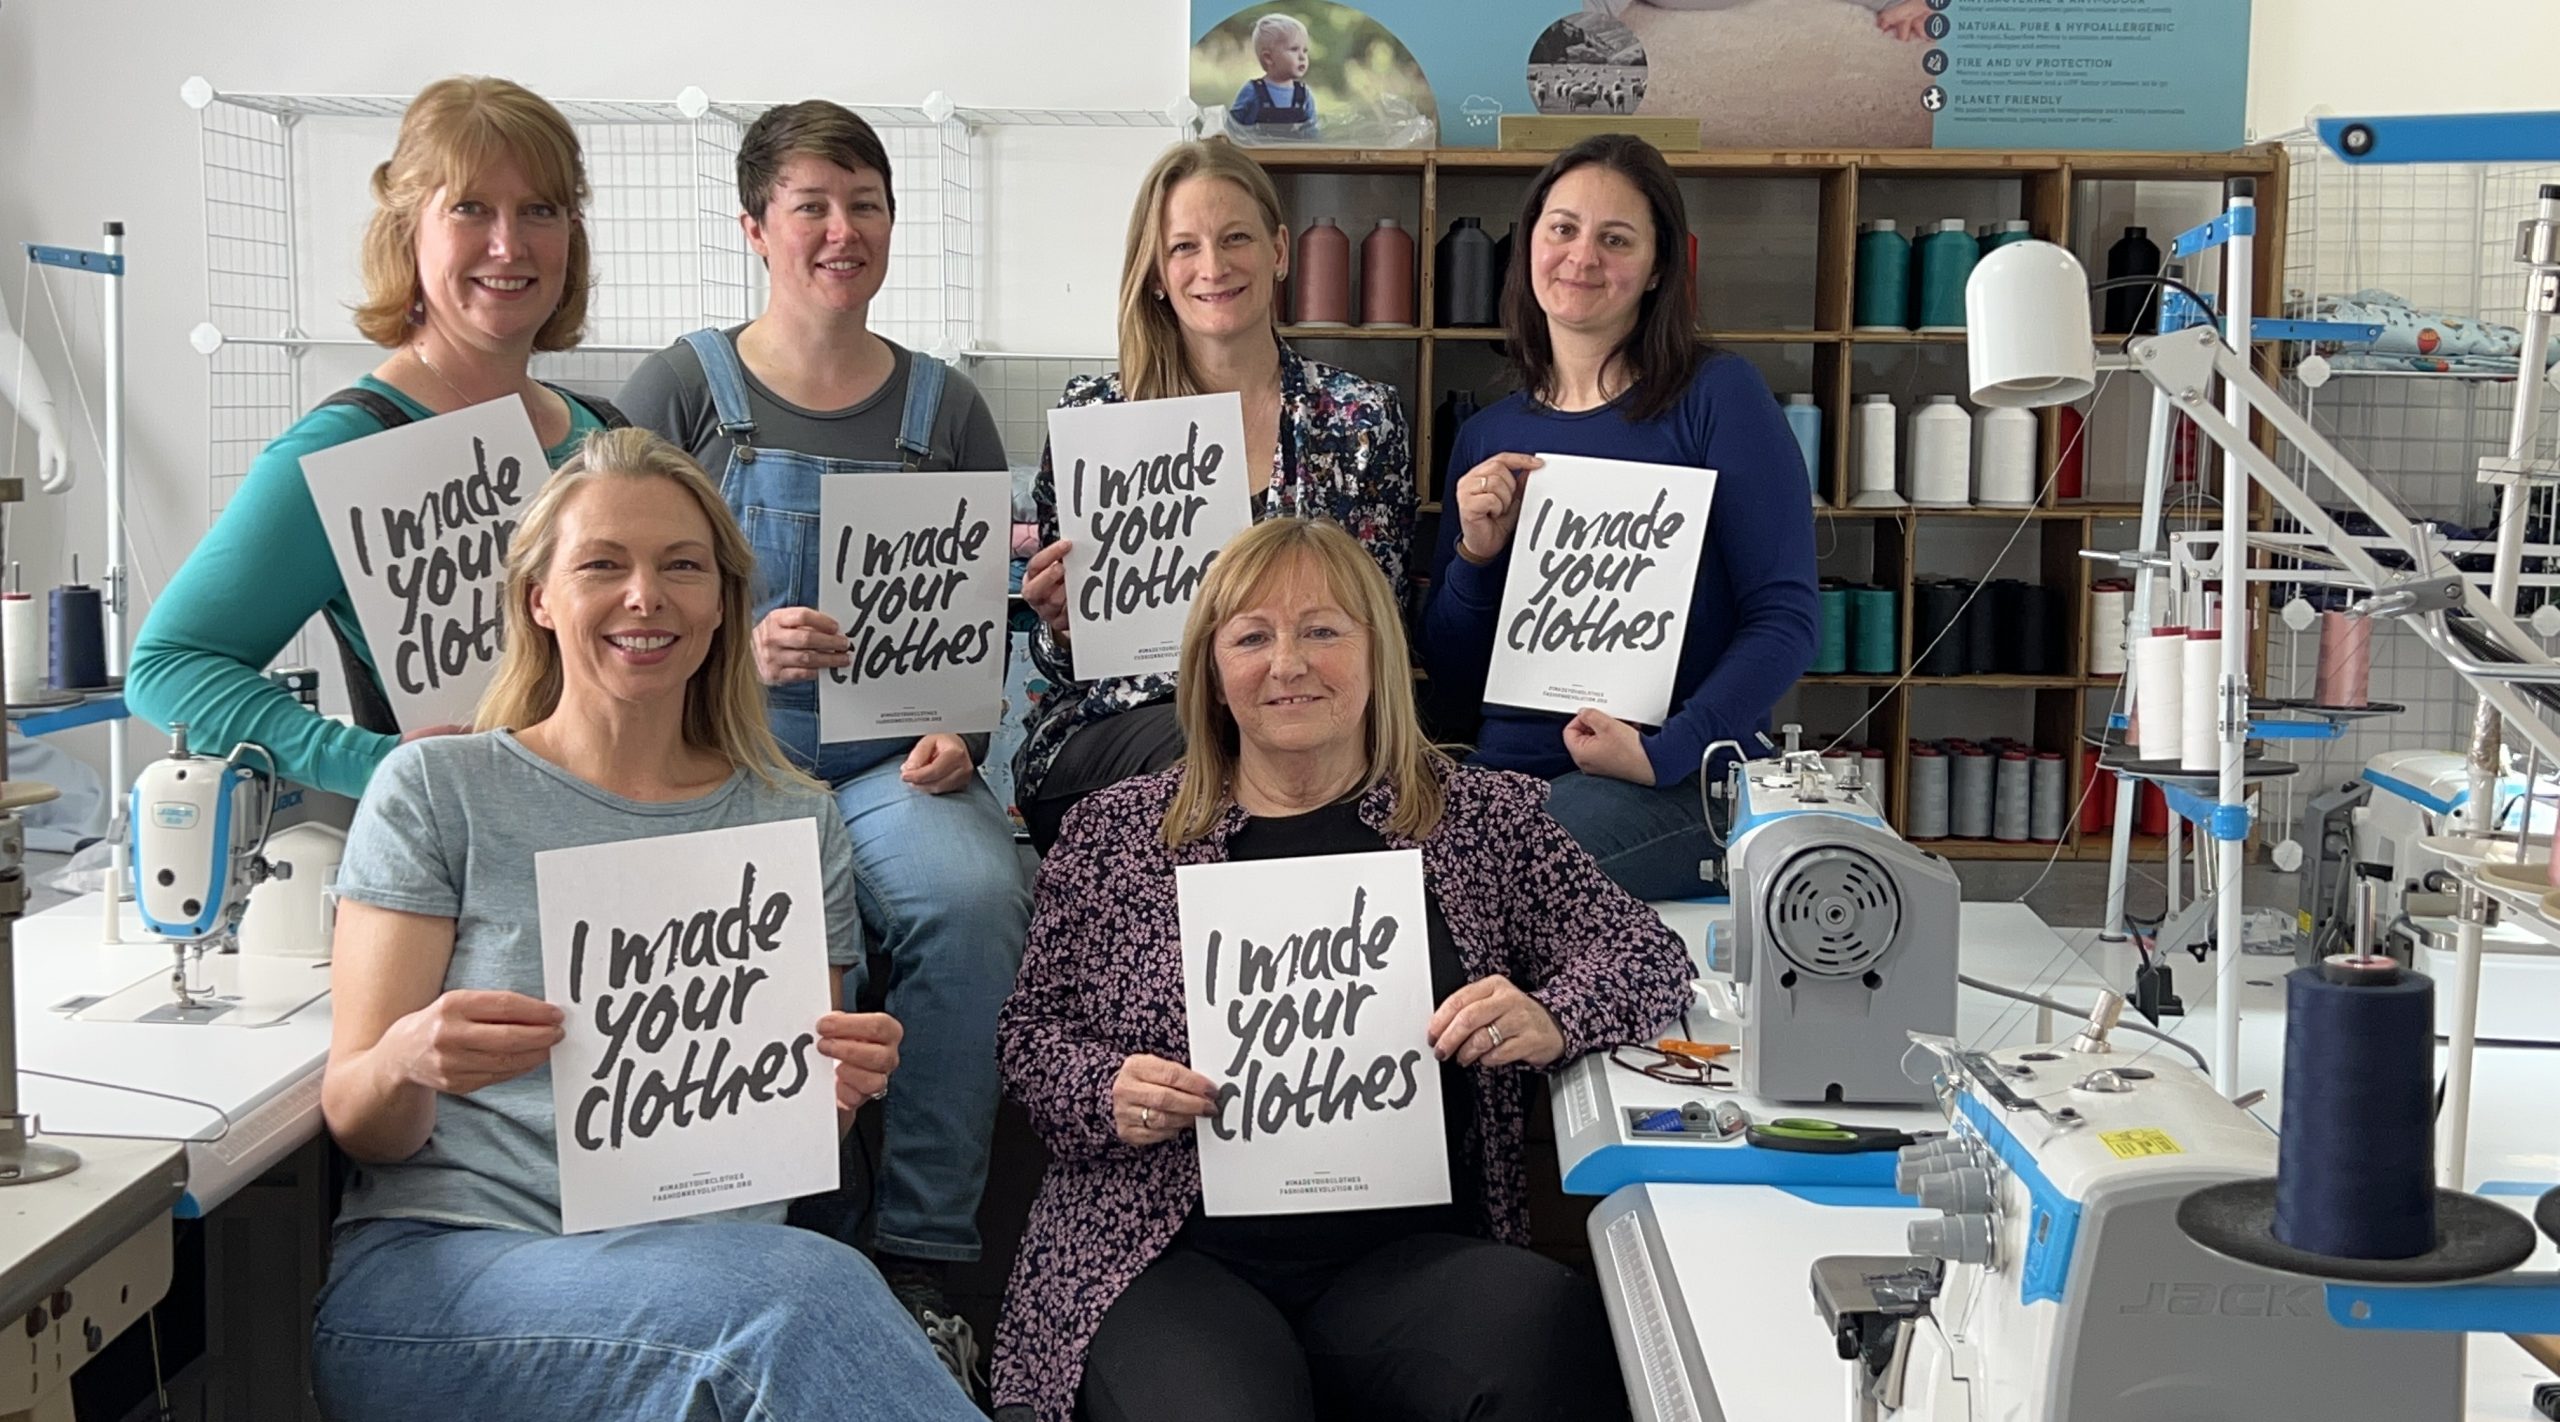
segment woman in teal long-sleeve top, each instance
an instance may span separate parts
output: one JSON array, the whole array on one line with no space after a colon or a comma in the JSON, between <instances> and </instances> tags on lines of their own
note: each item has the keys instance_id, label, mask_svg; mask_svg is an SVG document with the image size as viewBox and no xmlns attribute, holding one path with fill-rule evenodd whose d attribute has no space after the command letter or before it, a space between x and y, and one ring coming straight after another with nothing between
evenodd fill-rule
<instances>
[{"instance_id":1,"label":"woman in teal long-sleeve top","mask_svg":"<svg viewBox=\"0 0 2560 1422\"><path fill-rule=\"evenodd\" d=\"M354 312L358 332L391 352L372 373L306 415L261 451L229 506L156 600L135 642L126 691L133 712L164 728L183 721L195 746L218 754L244 741L268 748L284 777L353 797L361 794L376 765L404 738L461 727L393 727L372 659L301 469L302 456L412 421L517 393L556 468L593 429L622 422L609 406L536 382L527 371L534 352L565 350L581 339L588 293L588 243L580 215L588 190L575 132L550 103L505 79L456 76L427 86L405 112L393 155L372 174L376 207L361 252L367 295ZM359 725L322 718L265 677L263 669L318 612L343 636Z\"/></svg>"}]
</instances>

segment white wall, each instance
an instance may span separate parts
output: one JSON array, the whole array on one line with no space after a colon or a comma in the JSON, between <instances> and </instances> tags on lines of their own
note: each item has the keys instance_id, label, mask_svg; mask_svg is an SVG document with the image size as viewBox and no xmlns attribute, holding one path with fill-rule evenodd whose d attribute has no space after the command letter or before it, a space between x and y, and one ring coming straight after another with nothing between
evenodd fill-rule
<instances>
[{"instance_id":1,"label":"white wall","mask_svg":"<svg viewBox=\"0 0 2560 1422\"><path fill-rule=\"evenodd\" d=\"M664 0L446 0L415 7L370 0L0 0L0 240L94 246L102 217L128 223L134 619L203 529L205 365L183 342L204 301L196 117L176 96L190 74L235 91L404 93L447 71L503 72L546 94L594 97L667 97L688 83L719 96L913 102L937 87L966 102L1049 107L1160 108L1183 88L1186 0L1114 0L1107 7L1024 0L914 5L868 0L774 0L728 7ZM2560 8L2547 0L2255 0L2250 123L2262 135L2294 128L2311 103L2374 111L2553 106L2548 57L2560 53ZM1017 350L1107 349L1120 221L1147 148L1040 134L1019 150L1035 185L998 196L990 225L989 336ZM84 482L70 495L17 509L9 542L32 588L61 580L73 545L94 569L104 521L96 457L80 435ZM14 279L0 287L75 422L72 382L40 293L23 309ZM95 401L98 321L92 284L57 275L75 362Z\"/></svg>"},{"instance_id":2,"label":"white wall","mask_svg":"<svg viewBox=\"0 0 2560 1422\"><path fill-rule=\"evenodd\" d=\"M2257 136L2270 138L2300 127L2314 106L2324 106L2341 115L2559 109L2560 6L2549 0L2253 0L2248 124Z\"/></svg>"}]
</instances>

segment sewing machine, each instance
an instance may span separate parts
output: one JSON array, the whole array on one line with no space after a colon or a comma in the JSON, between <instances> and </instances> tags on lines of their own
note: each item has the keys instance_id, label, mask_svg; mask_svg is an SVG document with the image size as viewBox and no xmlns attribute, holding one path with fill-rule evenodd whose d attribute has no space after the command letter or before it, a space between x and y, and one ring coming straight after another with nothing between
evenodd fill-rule
<instances>
[{"instance_id":1,"label":"sewing machine","mask_svg":"<svg viewBox=\"0 0 2560 1422\"><path fill-rule=\"evenodd\" d=\"M2355 858L2382 871L2376 940L2404 952L2415 969L2449 983L2456 973L2453 935L2456 894L2446 847L2465 843L2459 813L2469 796L2468 764L2463 755L2451 751L2395 750L2374 755L2360 777L2372 789L2366 804L2352 812ZM2560 1045L2560 945L2514 924L2497 924L2484 932L2477 1036L2487 1040ZM2516 827L2527 822L2527 786L2519 763L2500 778L2489 820L2492 833L2506 843L2474 847L2513 860ZM2560 778L2546 765L2536 777L2530 816L2530 857L2542 861L2560 817ZM2451 994L2437 995L2438 1035L2451 1035Z\"/></svg>"},{"instance_id":2,"label":"sewing machine","mask_svg":"<svg viewBox=\"0 0 2560 1422\"><path fill-rule=\"evenodd\" d=\"M314 825L281 847L272 838L279 803L295 792L274 774L272 757L261 747L244 743L223 759L194 753L182 725L173 727L170 754L139 772L129 794L131 888L145 928L172 949L172 968L166 976L146 979L78 1008L85 1020L261 1027L280 1020L327 992L325 964L308 946L319 941L306 915L324 904L344 835ZM245 917L258 927L257 941L295 944L294 958L241 953ZM295 902L274 904L259 922L257 892L263 885L289 886Z\"/></svg>"},{"instance_id":3,"label":"sewing machine","mask_svg":"<svg viewBox=\"0 0 2560 1422\"><path fill-rule=\"evenodd\" d=\"M2457 1415L2461 1356L2457 1338L2413 1333L2352 1333L2329 1320L2318 1283L2238 1264L2192 1244L2174 1222L2179 1202L2198 1186L2274 1173L2274 1136L2184 1065L2149 1056L2129 1066L2107 1039L2122 1001L2107 994L2081 1035L2053 1047L1968 1052L1949 1040L1930 1042L1950 1135L1903 1151L1896 1184L1940 1215L1909 1224L1910 1256L1848 1256L1817 1259L1811 1280L1818 1312L1854 1368L1859 1422L2157 1422L2254 1422L2267 1417L2449 1419Z\"/></svg>"},{"instance_id":4,"label":"sewing machine","mask_svg":"<svg viewBox=\"0 0 2560 1422\"><path fill-rule=\"evenodd\" d=\"M1949 1033L1955 1025L1956 945L1962 886L1946 861L1909 845L1887 826L1854 778L1845 781L1824 768L1818 754L1795 749L1796 727L1787 727L1788 750L1776 759L1735 764L1728 793L1734 807L1726 863L1734 907L1730 952L1719 934L1709 942L1710 967L1730 968L1732 988L1715 983L1708 992L1710 1012L1741 1028L1740 1081L1743 1091L1786 1102L1926 1103L1931 1092L1903 1071L1909 1032Z\"/></svg>"}]
</instances>

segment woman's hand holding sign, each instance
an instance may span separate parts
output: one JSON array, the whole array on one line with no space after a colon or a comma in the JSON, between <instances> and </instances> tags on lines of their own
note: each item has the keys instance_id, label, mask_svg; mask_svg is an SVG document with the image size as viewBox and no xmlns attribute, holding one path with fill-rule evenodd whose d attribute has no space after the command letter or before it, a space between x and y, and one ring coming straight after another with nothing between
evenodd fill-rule
<instances>
[{"instance_id":1,"label":"woman's hand holding sign","mask_svg":"<svg viewBox=\"0 0 2560 1422\"><path fill-rule=\"evenodd\" d=\"M1021 589L1025 601L1056 638L1063 640L1068 637L1067 602L1065 559L1070 547L1069 540L1059 539L1038 550L1026 564Z\"/></svg>"},{"instance_id":2,"label":"woman's hand holding sign","mask_svg":"<svg viewBox=\"0 0 2560 1422\"><path fill-rule=\"evenodd\" d=\"M1492 1068L1521 1063L1542 1069L1555 1063L1565 1051L1562 1033L1544 1006L1499 973L1479 979L1451 994L1434 1013L1426 1030L1437 1056L1467 1066Z\"/></svg>"},{"instance_id":3,"label":"woman's hand holding sign","mask_svg":"<svg viewBox=\"0 0 2560 1422\"><path fill-rule=\"evenodd\" d=\"M850 665L850 643L834 619L809 607L777 607L754 628L753 646L759 680L769 686L815 680L823 669Z\"/></svg>"},{"instance_id":4,"label":"woman's hand holding sign","mask_svg":"<svg viewBox=\"0 0 2560 1422\"><path fill-rule=\"evenodd\" d=\"M1524 476L1544 464L1537 456L1501 452L1475 466L1458 479L1454 496L1461 523L1459 553L1469 561L1480 565L1492 562L1508 544L1518 519Z\"/></svg>"},{"instance_id":5,"label":"woman's hand holding sign","mask_svg":"<svg viewBox=\"0 0 2560 1422\"><path fill-rule=\"evenodd\" d=\"M838 1011L825 1013L818 1021L817 1051L835 1063L835 1096L840 1118L845 1120L867 1103L887 1093L890 1079L898 1065L903 1026L887 1013L851 1013Z\"/></svg>"},{"instance_id":6,"label":"woman's hand holding sign","mask_svg":"<svg viewBox=\"0 0 2560 1422\"><path fill-rule=\"evenodd\" d=\"M1584 707L1563 729L1564 745L1578 769L1584 773L1649 786L1655 784L1655 775L1639 729L1594 707Z\"/></svg>"},{"instance_id":7,"label":"woman's hand holding sign","mask_svg":"<svg viewBox=\"0 0 2560 1422\"><path fill-rule=\"evenodd\" d=\"M1169 1140L1215 1112L1216 1086L1205 1075L1167 1059L1147 1054L1133 1054L1124 1060L1111 1086L1113 1123L1121 1141L1136 1148Z\"/></svg>"},{"instance_id":8,"label":"woman's hand holding sign","mask_svg":"<svg viewBox=\"0 0 2560 1422\"><path fill-rule=\"evenodd\" d=\"M562 1010L553 1004L519 993L490 990L452 990L398 1020L383 1036L405 1079L443 1094L465 1095L514 1078L545 1064L564 1036Z\"/></svg>"}]
</instances>

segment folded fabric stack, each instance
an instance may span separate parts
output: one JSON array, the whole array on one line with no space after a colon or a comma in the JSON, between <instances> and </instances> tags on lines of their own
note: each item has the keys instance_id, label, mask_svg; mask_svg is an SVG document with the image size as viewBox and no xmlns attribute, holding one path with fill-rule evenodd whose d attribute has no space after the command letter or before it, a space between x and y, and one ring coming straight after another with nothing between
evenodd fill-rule
<instances>
[{"instance_id":1,"label":"folded fabric stack","mask_svg":"<svg viewBox=\"0 0 2560 1422\"><path fill-rule=\"evenodd\" d=\"M2513 376L2518 368L2523 336L2517 328L2475 318L2419 309L2393 292L2370 287L2348 296L2324 295L2311 300L2302 313L2306 319L2381 325L2381 337L2367 346L2319 342L2313 351L2328 359L2333 368ZM2552 341L2544 356L2544 367L2560 361L2560 339Z\"/></svg>"}]
</instances>

